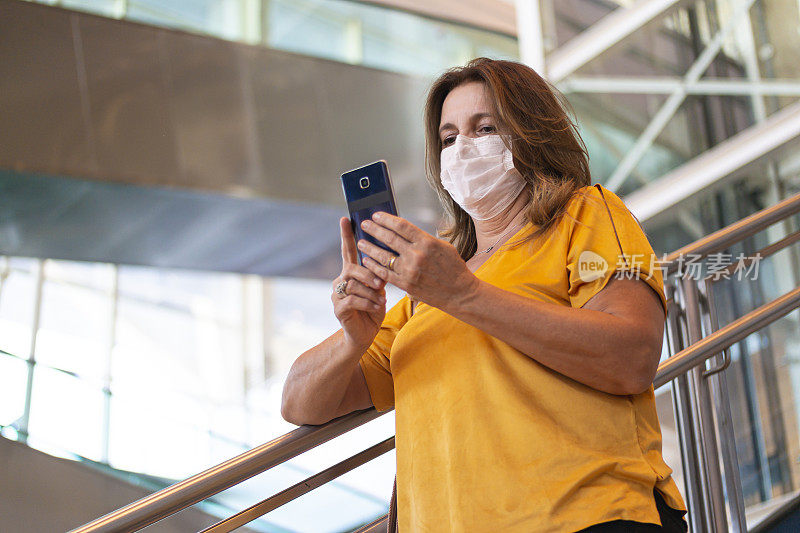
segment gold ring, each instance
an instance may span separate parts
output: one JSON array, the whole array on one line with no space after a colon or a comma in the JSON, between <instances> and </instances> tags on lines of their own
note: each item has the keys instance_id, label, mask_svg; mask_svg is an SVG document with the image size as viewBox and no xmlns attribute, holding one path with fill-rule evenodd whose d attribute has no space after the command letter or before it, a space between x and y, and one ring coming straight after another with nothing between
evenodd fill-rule
<instances>
[{"instance_id":1,"label":"gold ring","mask_svg":"<svg viewBox=\"0 0 800 533\"><path fill-rule=\"evenodd\" d=\"M394 270L394 264L397 258L397 256L392 254L386 265L386 267L390 270Z\"/></svg>"},{"instance_id":2,"label":"gold ring","mask_svg":"<svg viewBox=\"0 0 800 533\"><path fill-rule=\"evenodd\" d=\"M347 294L346 290L347 286L349 280L345 280L338 283L335 287L334 292L341 298L345 298Z\"/></svg>"}]
</instances>

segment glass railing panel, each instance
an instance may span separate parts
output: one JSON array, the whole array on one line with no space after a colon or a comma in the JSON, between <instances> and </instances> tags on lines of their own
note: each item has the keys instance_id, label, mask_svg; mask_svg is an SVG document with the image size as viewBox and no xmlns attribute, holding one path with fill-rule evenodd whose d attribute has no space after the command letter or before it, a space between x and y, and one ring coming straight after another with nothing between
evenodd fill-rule
<instances>
[{"instance_id":1,"label":"glass railing panel","mask_svg":"<svg viewBox=\"0 0 800 533\"><path fill-rule=\"evenodd\" d=\"M9 426L18 421L24 412L25 394L27 382L28 362L0 350L0 426Z\"/></svg>"}]
</instances>

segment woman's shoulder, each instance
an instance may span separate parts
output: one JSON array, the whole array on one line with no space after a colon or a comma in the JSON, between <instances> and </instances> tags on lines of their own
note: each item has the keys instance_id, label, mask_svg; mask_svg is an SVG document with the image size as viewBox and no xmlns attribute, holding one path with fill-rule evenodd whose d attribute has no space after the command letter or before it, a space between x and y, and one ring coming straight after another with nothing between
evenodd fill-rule
<instances>
[{"instance_id":1,"label":"woman's shoulder","mask_svg":"<svg viewBox=\"0 0 800 533\"><path fill-rule=\"evenodd\" d=\"M601 207L605 208L605 205L613 209L621 209L628 210L623 201L617 194L603 186L602 184L597 183L595 184L582 186L576 189L569 201L567 207L577 210Z\"/></svg>"},{"instance_id":2,"label":"woman's shoulder","mask_svg":"<svg viewBox=\"0 0 800 533\"><path fill-rule=\"evenodd\" d=\"M627 207L624 202L617 194L600 184L581 186L574 193L567 204L565 211L566 219L571 220L571 224L580 226L585 224L592 225L591 221L604 220L610 218L632 219L641 227L639 222Z\"/></svg>"}]
</instances>

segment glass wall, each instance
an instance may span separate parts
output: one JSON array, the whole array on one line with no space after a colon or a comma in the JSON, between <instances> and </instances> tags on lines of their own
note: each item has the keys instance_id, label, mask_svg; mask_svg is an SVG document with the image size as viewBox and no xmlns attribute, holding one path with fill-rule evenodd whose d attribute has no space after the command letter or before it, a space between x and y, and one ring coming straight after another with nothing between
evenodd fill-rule
<instances>
[{"instance_id":1,"label":"glass wall","mask_svg":"<svg viewBox=\"0 0 800 533\"><path fill-rule=\"evenodd\" d=\"M282 50L413 75L429 76L478 56L513 59L518 57L516 38L487 31L422 17L404 12L351 1L303 0L31 0L44 3L142 23L187 31L233 41L262 45Z\"/></svg>"},{"instance_id":2,"label":"glass wall","mask_svg":"<svg viewBox=\"0 0 800 533\"><path fill-rule=\"evenodd\" d=\"M182 479L296 428L280 416L280 396L287 371L297 356L339 328L330 303L331 284L327 281L250 276L0 256L0 434L57 455L77 456L121 470L168 479ZM378 515L388 498L394 473L393 454L389 454L295 504L293 518L289 509L269 516L270 523L293 522L294 531L334 531ZM219 497L233 508L244 508L316 471L393 434L393 415L387 415L346 438L300 457L258 480ZM297 522L297 514L320 504L338 503L354 511ZM390 304L401 298L398 290L389 289Z\"/></svg>"}]
</instances>

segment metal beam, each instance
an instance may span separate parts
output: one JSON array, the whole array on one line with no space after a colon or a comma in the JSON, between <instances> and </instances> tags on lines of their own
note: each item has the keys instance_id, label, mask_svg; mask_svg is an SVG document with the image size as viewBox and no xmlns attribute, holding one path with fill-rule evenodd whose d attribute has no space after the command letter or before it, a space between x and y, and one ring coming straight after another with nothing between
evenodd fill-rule
<instances>
[{"instance_id":1,"label":"metal beam","mask_svg":"<svg viewBox=\"0 0 800 533\"><path fill-rule=\"evenodd\" d=\"M553 83L559 82L593 59L597 57L645 25L658 17L666 15L681 4L688 3L687 0L640 0L626 8L618 8L577 36L572 39L550 54L547 60L548 79Z\"/></svg>"},{"instance_id":2,"label":"metal beam","mask_svg":"<svg viewBox=\"0 0 800 533\"><path fill-rule=\"evenodd\" d=\"M681 78L668 76L658 77L620 77L590 76L586 77L572 76L558 85L562 93L635 94L670 94L682 88L687 94L700 95L734 95L749 96L756 95L795 96L800 97L800 83L796 80L765 80L757 81L726 79L701 79L689 84Z\"/></svg>"},{"instance_id":3,"label":"metal beam","mask_svg":"<svg viewBox=\"0 0 800 533\"><path fill-rule=\"evenodd\" d=\"M692 84L698 81L719 52L725 40L734 29L736 24L748 11L756 0L743 0L743 2L729 18L689 68L684 77L684 84L677 90L669 96L653 117L651 121L622 160L603 186L614 192L621 186L682 104L686 97L686 92L683 86Z\"/></svg>"},{"instance_id":4,"label":"metal beam","mask_svg":"<svg viewBox=\"0 0 800 533\"><path fill-rule=\"evenodd\" d=\"M635 191L624 198L626 204L640 221L646 221L725 178L756 162L784 145L800 136L800 102L797 102L770 116L763 122L749 128L726 140L648 185Z\"/></svg>"},{"instance_id":5,"label":"metal beam","mask_svg":"<svg viewBox=\"0 0 800 533\"><path fill-rule=\"evenodd\" d=\"M540 0L515 0L518 43L521 61L529 66L542 76L546 78L546 68L540 4Z\"/></svg>"}]
</instances>

